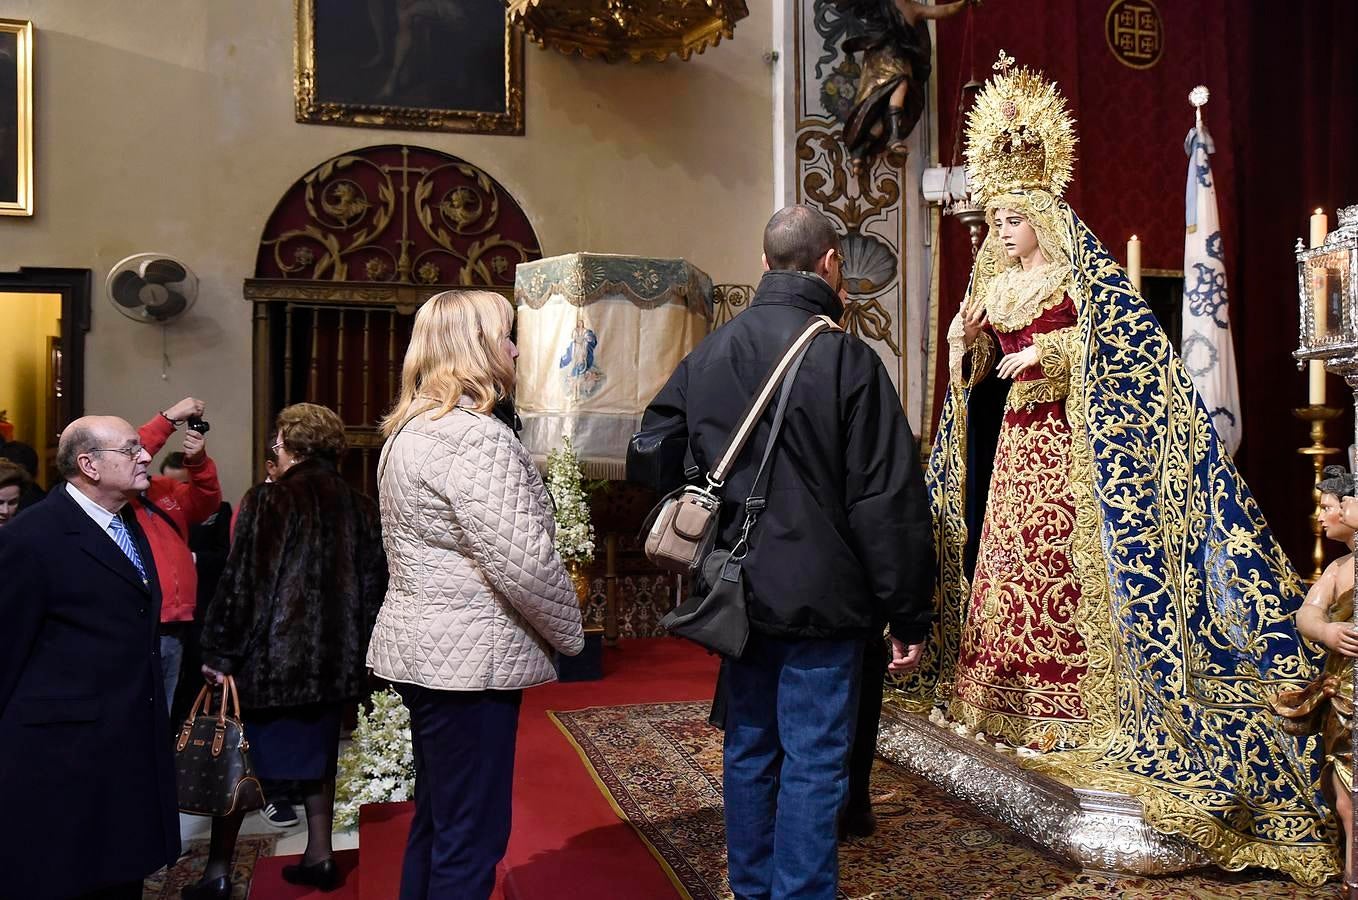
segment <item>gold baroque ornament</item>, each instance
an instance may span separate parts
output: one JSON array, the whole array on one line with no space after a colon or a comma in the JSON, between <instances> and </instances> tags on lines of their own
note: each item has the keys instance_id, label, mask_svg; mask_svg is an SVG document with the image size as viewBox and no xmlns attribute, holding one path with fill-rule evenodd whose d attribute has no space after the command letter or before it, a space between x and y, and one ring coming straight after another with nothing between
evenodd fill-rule
<instances>
[{"instance_id":1,"label":"gold baroque ornament","mask_svg":"<svg viewBox=\"0 0 1358 900\"><path fill-rule=\"evenodd\" d=\"M649 59L663 61L673 54L687 61L695 51L701 53L724 38L732 39L736 22L749 15L745 0L507 0L510 22L543 48L552 48L568 55L577 53L588 59L601 58L610 63L629 58L633 63Z\"/></svg>"},{"instance_id":2,"label":"gold baroque ornament","mask_svg":"<svg viewBox=\"0 0 1358 900\"><path fill-rule=\"evenodd\" d=\"M1012 59L1001 51L995 74L985 85L967 116L967 162L975 199L983 205L992 206L1001 194L1023 191L1042 191L1059 198L1070 181L1075 157L1075 124L1056 85L1044 79L1041 74L1024 67L1011 72Z\"/></svg>"},{"instance_id":3,"label":"gold baroque ornament","mask_svg":"<svg viewBox=\"0 0 1358 900\"><path fill-rule=\"evenodd\" d=\"M1163 53L1164 36L1163 22L1153 0L1115 0L1109 6L1105 21L1106 40L1111 53L1121 63L1134 69L1147 69L1157 64Z\"/></svg>"},{"instance_id":4,"label":"gold baroque ornament","mask_svg":"<svg viewBox=\"0 0 1358 900\"><path fill-rule=\"evenodd\" d=\"M295 120L301 123L513 135L524 135L523 35L504 16L502 72L484 74L488 78L503 78L502 101L483 109L469 99L464 108L432 107L411 87L420 83L419 65L456 66L455 60L480 58L470 54L459 54L457 47L435 49L432 34L466 34L470 28L488 28L487 12L500 16L499 4L482 1L439 4L400 3L370 4L367 14L356 14L346 6L310 0L295 0ZM339 40L331 50L318 46L318 32L344 33L348 37L361 29L376 49L372 59L353 59ZM423 80L457 77L480 77L482 73L440 69L423 75Z\"/></svg>"}]
</instances>

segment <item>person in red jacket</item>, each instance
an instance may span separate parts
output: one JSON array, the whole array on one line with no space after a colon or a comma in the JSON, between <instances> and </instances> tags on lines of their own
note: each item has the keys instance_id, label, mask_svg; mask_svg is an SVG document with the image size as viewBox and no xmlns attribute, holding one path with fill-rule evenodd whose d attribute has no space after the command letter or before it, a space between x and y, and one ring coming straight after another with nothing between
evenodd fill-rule
<instances>
[{"instance_id":1,"label":"person in red jacket","mask_svg":"<svg viewBox=\"0 0 1358 900\"><path fill-rule=\"evenodd\" d=\"M131 505L151 547L163 596L160 621L160 654L167 698L172 698L180 675L184 633L192 621L197 600L197 574L194 557L187 543L190 527L199 524L218 511L223 500L216 465L207 455L205 437L197 431L187 430L183 442L184 467L189 476L187 484L163 475L151 476L149 488ZM204 403L194 398L186 398L153 418L138 429L141 442L152 457L160 451L179 426L191 416L202 416Z\"/></svg>"}]
</instances>

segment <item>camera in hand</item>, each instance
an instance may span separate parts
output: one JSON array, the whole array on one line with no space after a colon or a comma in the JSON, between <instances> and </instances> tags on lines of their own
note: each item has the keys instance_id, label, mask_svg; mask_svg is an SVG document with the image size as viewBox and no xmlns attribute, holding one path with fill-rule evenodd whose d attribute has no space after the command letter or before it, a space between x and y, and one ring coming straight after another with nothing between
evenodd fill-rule
<instances>
[{"instance_id":1,"label":"camera in hand","mask_svg":"<svg viewBox=\"0 0 1358 900\"><path fill-rule=\"evenodd\" d=\"M201 434L207 434L210 430L210 424L199 416L189 416L186 421L186 425L187 429L195 431Z\"/></svg>"}]
</instances>

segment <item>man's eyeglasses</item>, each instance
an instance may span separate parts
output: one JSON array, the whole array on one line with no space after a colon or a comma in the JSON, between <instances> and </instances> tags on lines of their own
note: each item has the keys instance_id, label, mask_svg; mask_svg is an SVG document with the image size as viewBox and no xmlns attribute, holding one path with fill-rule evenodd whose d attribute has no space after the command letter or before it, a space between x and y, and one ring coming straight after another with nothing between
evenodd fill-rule
<instances>
[{"instance_id":1,"label":"man's eyeglasses","mask_svg":"<svg viewBox=\"0 0 1358 900\"><path fill-rule=\"evenodd\" d=\"M88 452L111 452L121 454L134 461L142 454L144 447L140 442L127 447L117 448L91 448Z\"/></svg>"}]
</instances>

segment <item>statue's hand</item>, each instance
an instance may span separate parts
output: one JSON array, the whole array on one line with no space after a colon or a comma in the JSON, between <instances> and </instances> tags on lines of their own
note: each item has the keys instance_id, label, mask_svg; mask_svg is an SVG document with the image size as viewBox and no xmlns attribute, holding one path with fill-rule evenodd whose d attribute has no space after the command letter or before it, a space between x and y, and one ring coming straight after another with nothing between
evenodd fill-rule
<instances>
[{"instance_id":1,"label":"statue's hand","mask_svg":"<svg viewBox=\"0 0 1358 900\"><path fill-rule=\"evenodd\" d=\"M998 365L996 371L998 376L1005 379L1011 379L1039 364L1038 348L1034 345L1030 346L1018 352L1006 355Z\"/></svg>"},{"instance_id":2,"label":"statue's hand","mask_svg":"<svg viewBox=\"0 0 1358 900\"><path fill-rule=\"evenodd\" d=\"M970 347L977 337L985 328L989 324L984 303L976 303L970 308L964 310L963 317L964 339L966 347Z\"/></svg>"},{"instance_id":3,"label":"statue's hand","mask_svg":"<svg viewBox=\"0 0 1358 900\"><path fill-rule=\"evenodd\" d=\"M1358 659L1358 631L1355 631L1351 623L1346 621L1327 623L1322 634L1322 642L1328 649L1345 657Z\"/></svg>"}]
</instances>

